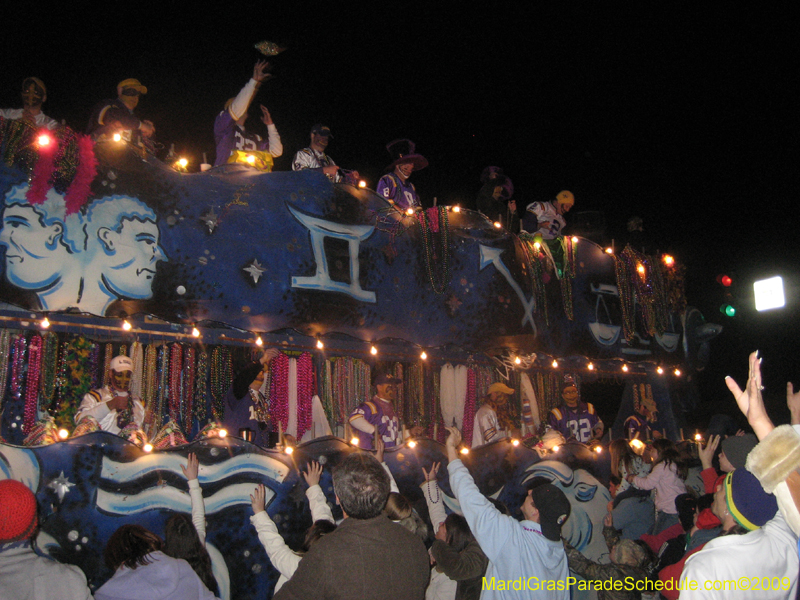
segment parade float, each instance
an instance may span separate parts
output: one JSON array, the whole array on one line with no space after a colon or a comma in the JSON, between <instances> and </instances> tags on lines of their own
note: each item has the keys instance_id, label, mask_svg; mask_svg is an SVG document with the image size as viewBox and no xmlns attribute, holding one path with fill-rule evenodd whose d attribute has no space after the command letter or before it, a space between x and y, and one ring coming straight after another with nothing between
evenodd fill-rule
<instances>
[{"instance_id":1,"label":"parade float","mask_svg":"<svg viewBox=\"0 0 800 600\"><path fill-rule=\"evenodd\" d=\"M574 507L564 537L593 559L601 559L606 551L600 530L609 494L599 479L601 456L582 447L545 448L540 438L549 409L561 403L560 389L566 375L576 382L585 400L595 402L614 438L622 435L624 419L646 404L651 427L676 440L683 436L683 413L692 403L692 375L706 364L709 340L717 333L683 297L682 267L671 257L647 256L629 248L611 254L587 238L571 237L548 241L528 235L514 236L479 213L449 205L405 213L370 190L331 182L315 171L263 173L240 163L184 174L125 142L94 142L63 127L44 139L24 123L0 120L0 190L3 200L0 312L0 386L3 391L0 477L20 479L34 491L44 512L40 546L57 558L80 566L95 587L111 575L102 564L102 550L110 534L123 523L137 522L158 533L171 513L191 511L182 467L189 452L198 454L208 525L207 543L222 598L263 598L278 579L250 524L250 494L259 482L268 486L268 510L288 544L297 548L310 521L300 470L312 459L326 466L321 484L337 515L329 469L354 448L347 432L347 415L370 395L373 374L390 373L403 380L395 405L404 424L424 427L425 435L387 454L386 460L402 492L423 509L421 468L444 459L444 427L456 424L470 441L474 414L489 384L500 380L517 390L511 410L522 431L522 443L505 440L476 449L464 458L482 490L506 502L516 512L525 481L544 476L564 489ZM144 430L113 435L73 420L84 393L104 384L112 356L129 355L135 363L132 390L147 406ZM226 431L225 399L237 371L267 347L279 347L264 388L269 429L302 442L292 449L253 445L249 430ZM450 509L458 510L442 468L439 481ZM609 402L594 397L604 384L612 390Z\"/></svg>"}]
</instances>

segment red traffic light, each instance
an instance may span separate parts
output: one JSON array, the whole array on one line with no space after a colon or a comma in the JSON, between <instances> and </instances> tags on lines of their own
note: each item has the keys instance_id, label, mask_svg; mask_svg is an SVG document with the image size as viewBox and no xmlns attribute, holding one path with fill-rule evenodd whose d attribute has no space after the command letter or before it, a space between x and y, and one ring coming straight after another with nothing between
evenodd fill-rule
<instances>
[{"instance_id":1,"label":"red traffic light","mask_svg":"<svg viewBox=\"0 0 800 600\"><path fill-rule=\"evenodd\" d=\"M729 276L722 274L721 274L717 276L716 281L720 284L725 287L730 287L732 284L732 280Z\"/></svg>"}]
</instances>

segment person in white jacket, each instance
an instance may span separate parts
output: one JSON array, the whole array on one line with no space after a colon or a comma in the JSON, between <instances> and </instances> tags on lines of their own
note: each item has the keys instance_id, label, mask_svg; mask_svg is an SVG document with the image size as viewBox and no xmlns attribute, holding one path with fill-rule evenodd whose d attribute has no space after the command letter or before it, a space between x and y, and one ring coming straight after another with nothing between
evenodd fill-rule
<instances>
[{"instance_id":1,"label":"person in white jacket","mask_svg":"<svg viewBox=\"0 0 800 600\"><path fill-rule=\"evenodd\" d=\"M177 513L170 517L165 526L163 552L171 557L186 560L211 592L218 593L218 586L212 570L212 562L209 554L205 547L205 510L202 492L198 481L199 463L197 456L193 453L189 453L186 467L180 466L187 479L192 507L192 515L190 520L185 514Z\"/></svg>"},{"instance_id":2,"label":"person in white jacket","mask_svg":"<svg viewBox=\"0 0 800 600\"><path fill-rule=\"evenodd\" d=\"M274 590L276 592L292 577L302 559L302 555L290 549L278 531L276 525L265 510L266 489L261 483L250 497L254 514L250 519L270 560L280 575ZM319 483L323 469L319 463L312 461L303 475L309 487L306 491L313 522L307 533L304 545L306 551L314 541L336 528L334 517Z\"/></svg>"}]
</instances>

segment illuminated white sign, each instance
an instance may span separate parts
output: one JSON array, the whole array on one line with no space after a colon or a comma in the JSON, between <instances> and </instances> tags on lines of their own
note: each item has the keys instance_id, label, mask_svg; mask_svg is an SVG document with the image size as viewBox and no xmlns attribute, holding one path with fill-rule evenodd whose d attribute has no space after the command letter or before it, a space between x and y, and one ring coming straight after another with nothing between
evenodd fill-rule
<instances>
[{"instance_id":1,"label":"illuminated white sign","mask_svg":"<svg viewBox=\"0 0 800 600\"><path fill-rule=\"evenodd\" d=\"M757 311L763 311L783 307L785 304L785 298L782 278L779 275L771 278L754 282L755 307Z\"/></svg>"}]
</instances>

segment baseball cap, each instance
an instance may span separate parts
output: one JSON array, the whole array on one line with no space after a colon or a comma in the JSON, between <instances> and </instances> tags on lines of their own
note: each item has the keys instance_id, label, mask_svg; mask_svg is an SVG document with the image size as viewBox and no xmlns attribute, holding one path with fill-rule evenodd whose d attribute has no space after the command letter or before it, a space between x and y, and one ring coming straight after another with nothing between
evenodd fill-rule
<instances>
[{"instance_id":1,"label":"baseball cap","mask_svg":"<svg viewBox=\"0 0 800 600\"><path fill-rule=\"evenodd\" d=\"M315 134L325 137L333 138L330 128L328 126L321 124L316 124L312 128L310 133Z\"/></svg>"},{"instance_id":2,"label":"baseball cap","mask_svg":"<svg viewBox=\"0 0 800 600\"><path fill-rule=\"evenodd\" d=\"M130 78L124 80L119 83L117 87L122 89L127 88L132 88L136 89L139 93L143 94L147 94L147 88L143 85L136 79Z\"/></svg>"},{"instance_id":3,"label":"baseball cap","mask_svg":"<svg viewBox=\"0 0 800 600\"><path fill-rule=\"evenodd\" d=\"M488 389L488 393L498 392L499 393L510 394L514 394L514 389L507 386L501 382L492 383Z\"/></svg>"},{"instance_id":4,"label":"baseball cap","mask_svg":"<svg viewBox=\"0 0 800 600\"><path fill-rule=\"evenodd\" d=\"M561 528L571 513L571 506L563 491L548 482L534 487L531 491L532 502L539 512L540 522L543 536L552 541L559 541L561 537Z\"/></svg>"},{"instance_id":5,"label":"baseball cap","mask_svg":"<svg viewBox=\"0 0 800 600\"><path fill-rule=\"evenodd\" d=\"M381 374L376 377L374 385L393 384L398 384L402 383L402 379L396 378L386 374Z\"/></svg>"},{"instance_id":6,"label":"baseball cap","mask_svg":"<svg viewBox=\"0 0 800 600\"><path fill-rule=\"evenodd\" d=\"M110 368L116 372L133 371L133 365L132 361L129 357L125 356L117 356L112 359L110 364Z\"/></svg>"}]
</instances>

